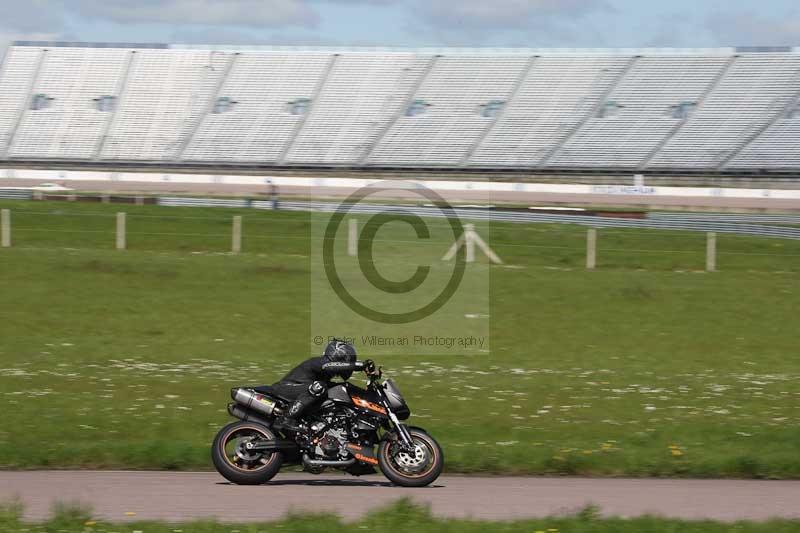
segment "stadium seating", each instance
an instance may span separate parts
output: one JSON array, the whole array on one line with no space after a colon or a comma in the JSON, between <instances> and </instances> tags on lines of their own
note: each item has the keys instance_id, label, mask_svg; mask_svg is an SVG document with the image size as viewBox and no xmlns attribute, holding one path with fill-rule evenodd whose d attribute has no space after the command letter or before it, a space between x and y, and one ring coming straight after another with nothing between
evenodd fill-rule
<instances>
[{"instance_id":1,"label":"stadium seating","mask_svg":"<svg viewBox=\"0 0 800 533\"><path fill-rule=\"evenodd\" d=\"M283 153L287 150L292 133L304 118L303 114L290 110L291 102L311 98L330 61L330 54L316 53L286 54L254 54L242 53L236 56L226 81L215 98L231 98L233 103L229 109L207 112L198 130L189 143L183 155L184 160L278 164Z\"/></svg>"},{"instance_id":2,"label":"stadium seating","mask_svg":"<svg viewBox=\"0 0 800 533\"><path fill-rule=\"evenodd\" d=\"M537 57L527 77L501 118L470 160L472 164L487 166L499 165L513 167L518 166L537 167L562 143L570 136L570 132L602 102L604 95L623 71L630 58L622 57L567 56Z\"/></svg>"},{"instance_id":3,"label":"stadium seating","mask_svg":"<svg viewBox=\"0 0 800 533\"><path fill-rule=\"evenodd\" d=\"M736 58L726 75L715 89L682 129L670 139L664 148L652 162L653 167L708 168L717 169L727 166L734 167L732 159L744 148L752 155L751 136L757 135L774 120L786 114L788 105L800 92L800 55L762 54L753 54ZM765 158L761 162L766 168L785 165L784 151ZM789 120L796 122L799 117Z\"/></svg>"},{"instance_id":4,"label":"stadium seating","mask_svg":"<svg viewBox=\"0 0 800 533\"><path fill-rule=\"evenodd\" d=\"M377 139L383 126L400 111L404 103L403 96L422 72L424 60L418 61L413 54L379 54L353 53L336 56L329 75L301 132L296 139L287 158L288 163L321 164L348 164L359 160Z\"/></svg>"},{"instance_id":5,"label":"stadium seating","mask_svg":"<svg viewBox=\"0 0 800 533\"><path fill-rule=\"evenodd\" d=\"M130 52L122 49L54 48L43 53L34 92L46 99L41 101L42 109L31 110L35 103L32 99L27 109L23 110L13 142L9 148L9 156L15 158L89 159L94 157L110 117L110 103L107 111L102 110L101 97L116 95L117 83Z\"/></svg>"},{"instance_id":6,"label":"stadium seating","mask_svg":"<svg viewBox=\"0 0 800 533\"><path fill-rule=\"evenodd\" d=\"M796 171L800 168L800 51L791 49L618 50L472 49L375 50L271 47L205 47L159 45L19 42L7 50L0 72L0 158L12 161L56 160L276 166L529 169L533 170Z\"/></svg>"},{"instance_id":7,"label":"stadium seating","mask_svg":"<svg viewBox=\"0 0 800 533\"><path fill-rule=\"evenodd\" d=\"M715 77L725 65L726 57L657 56L633 58L630 68L608 95L603 107L595 111L579 131L568 140L561 149L549 162L554 166L568 167L619 166L635 168L648 156L682 119L680 105L684 104L683 113L692 113L692 108L714 81Z\"/></svg>"},{"instance_id":8,"label":"stadium seating","mask_svg":"<svg viewBox=\"0 0 800 533\"><path fill-rule=\"evenodd\" d=\"M415 102L426 107L417 114L406 112L401 113L372 152L366 163L376 165L394 165L412 167L418 164L425 166L448 166L459 165L467 152L494 117L481 113L481 107L495 101L499 107L506 104L515 81L526 64L526 57L510 57L444 56L431 58L431 65L414 96Z\"/></svg>"}]
</instances>

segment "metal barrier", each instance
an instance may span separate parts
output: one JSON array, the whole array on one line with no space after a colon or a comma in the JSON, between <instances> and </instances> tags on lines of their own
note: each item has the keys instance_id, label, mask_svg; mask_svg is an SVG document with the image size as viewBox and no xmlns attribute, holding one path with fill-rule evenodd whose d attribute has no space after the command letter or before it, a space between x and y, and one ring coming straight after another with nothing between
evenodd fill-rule
<instances>
[{"instance_id":1,"label":"metal barrier","mask_svg":"<svg viewBox=\"0 0 800 533\"><path fill-rule=\"evenodd\" d=\"M159 197L157 200L157 205L168 206L201 207L216 207L245 208L250 207L251 201L244 199L224 199L202 198L178 197Z\"/></svg>"},{"instance_id":2,"label":"metal barrier","mask_svg":"<svg viewBox=\"0 0 800 533\"><path fill-rule=\"evenodd\" d=\"M31 190L13 188L0 188L0 199L30 200L34 196Z\"/></svg>"},{"instance_id":3,"label":"metal barrier","mask_svg":"<svg viewBox=\"0 0 800 533\"><path fill-rule=\"evenodd\" d=\"M734 213L683 213L661 212L650 212L647 216L648 219L659 220L675 220L690 221L713 222L757 223L768 222L783 224L793 224L800 225L800 214L796 215L790 214L750 214L746 213L742 214Z\"/></svg>"},{"instance_id":4,"label":"metal barrier","mask_svg":"<svg viewBox=\"0 0 800 533\"><path fill-rule=\"evenodd\" d=\"M679 216L662 218L634 219L602 217L579 215L566 215L531 213L519 213L474 209L462 209L456 208L451 211L461 219L525 223L549 223L574 224L597 228L617 227L622 228L639 228L727 233L795 239L800 239L800 228L751 224L743 224L734 222L694 220L691 216L683 220ZM350 207L349 212L366 214L384 212L403 212L423 217L446 217L445 213L437 208L395 205L355 204ZM334 212L339 204L320 202L281 202L280 208L284 210ZM270 208L267 202L254 202L252 206L258 208Z\"/></svg>"},{"instance_id":5,"label":"metal barrier","mask_svg":"<svg viewBox=\"0 0 800 533\"><path fill-rule=\"evenodd\" d=\"M349 207L348 212L359 214L390 212L400 212L425 217L445 218L446 212L451 212L462 219L520 223L540 223L573 224L596 228L637 228L725 233L794 239L800 240L800 227L762 225L749 222L768 222L788 224L800 224L800 216L787 215L732 214L667 213L659 212L649 214L647 219L616 218L592 216L518 212L506 212L498 210L458 208L443 211L438 208L410 205L393 205L358 203ZM273 209L273 202L263 200L169 197L159 197L156 205L169 206ZM340 204L323 202L280 201L279 208L286 211L309 211L332 212L339 208ZM31 199L32 191L16 189L0 189L0 198Z\"/></svg>"}]
</instances>

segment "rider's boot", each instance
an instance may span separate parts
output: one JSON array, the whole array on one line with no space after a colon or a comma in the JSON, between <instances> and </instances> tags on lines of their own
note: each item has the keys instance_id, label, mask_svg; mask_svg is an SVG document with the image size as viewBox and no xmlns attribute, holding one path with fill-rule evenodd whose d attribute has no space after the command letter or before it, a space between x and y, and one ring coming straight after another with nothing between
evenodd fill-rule
<instances>
[{"instance_id":1,"label":"rider's boot","mask_svg":"<svg viewBox=\"0 0 800 533\"><path fill-rule=\"evenodd\" d=\"M305 431L305 426L300 423L295 419L288 416L278 417L273 426L276 430L287 431L294 433L301 433Z\"/></svg>"},{"instance_id":2,"label":"rider's boot","mask_svg":"<svg viewBox=\"0 0 800 533\"><path fill-rule=\"evenodd\" d=\"M289 409L287 414L278 418L274 423L274 427L279 430L292 432L296 434L305 432L305 427L295 419L301 414L305 407L304 403L298 399L293 402Z\"/></svg>"}]
</instances>

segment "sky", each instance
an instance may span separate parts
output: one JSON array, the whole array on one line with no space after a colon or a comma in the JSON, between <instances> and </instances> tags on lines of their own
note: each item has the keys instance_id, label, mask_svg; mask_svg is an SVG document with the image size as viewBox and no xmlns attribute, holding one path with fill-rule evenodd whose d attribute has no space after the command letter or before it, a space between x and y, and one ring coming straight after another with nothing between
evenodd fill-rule
<instances>
[{"instance_id":1,"label":"sky","mask_svg":"<svg viewBox=\"0 0 800 533\"><path fill-rule=\"evenodd\" d=\"M794 0L543 0L0 0L0 49L13 40L47 40L216 44L245 44L424 47L429 46L508 47L636 47L800 46L800 1Z\"/></svg>"}]
</instances>

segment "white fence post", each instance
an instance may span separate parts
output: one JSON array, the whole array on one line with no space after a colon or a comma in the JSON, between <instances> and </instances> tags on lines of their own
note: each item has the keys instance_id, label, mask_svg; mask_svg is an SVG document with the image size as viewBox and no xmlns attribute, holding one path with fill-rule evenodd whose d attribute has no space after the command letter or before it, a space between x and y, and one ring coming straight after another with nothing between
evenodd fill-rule
<instances>
[{"instance_id":1,"label":"white fence post","mask_svg":"<svg viewBox=\"0 0 800 533\"><path fill-rule=\"evenodd\" d=\"M587 241L586 264L586 269L592 270L596 268L596 257L597 235L597 230L594 228L589 228L587 234Z\"/></svg>"},{"instance_id":2,"label":"white fence post","mask_svg":"<svg viewBox=\"0 0 800 533\"><path fill-rule=\"evenodd\" d=\"M707 232L706 267L706 271L711 272L716 272L716 233L712 232Z\"/></svg>"},{"instance_id":3,"label":"white fence post","mask_svg":"<svg viewBox=\"0 0 800 533\"><path fill-rule=\"evenodd\" d=\"M126 250L126 212L118 212L116 219L116 250Z\"/></svg>"},{"instance_id":4,"label":"white fence post","mask_svg":"<svg viewBox=\"0 0 800 533\"><path fill-rule=\"evenodd\" d=\"M460 247L465 246L465 262L470 263L475 262L475 247L477 246L480 251L484 253L491 262L495 264L504 264L500 258L479 235L475 229L474 224L464 224L464 233L456 240L442 259L444 261L449 261L455 257Z\"/></svg>"},{"instance_id":5,"label":"white fence post","mask_svg":"<svg viewBox=\"0 0 800 533\"><path fill-rule=\"evenodd\" d=\"M0 212L0 232L2 235L0 239L2 247L11 247L11 237L10 214L10 209L2 209Z\"/></svg>"},{"instance_id":6,"label":"white fence post","mask_svg":"<svg viewBox=\"0 0 800 533\"><path fill-rule=\"evenodd\" d=\"M241 252L242 232L242 216L233 216L232 241L232 248L231 246L232 253L237 254Z\"/></svg>"},{"instance_id":7,"label":"white fence post","mask_svg":"<svg viewBox=\"0 0 800 533\"><path fill-rule=\"evenodd\" d=\"M465 261L468 263L473 263L475 260L475 243L474 234L475 236L474 224L464 224L465 232Z\"/></svg>"},{"instance_id":8,"label":"white fence post","mask_svg":"<svg viewBox=\"0 0 800 533\"><path fill-rule=\"evenodd\" d=\"M358 255L358 227L357 219L352 218L349 219L348 234L348 255L354 257Z\"/></svg>"}]
</instances>

